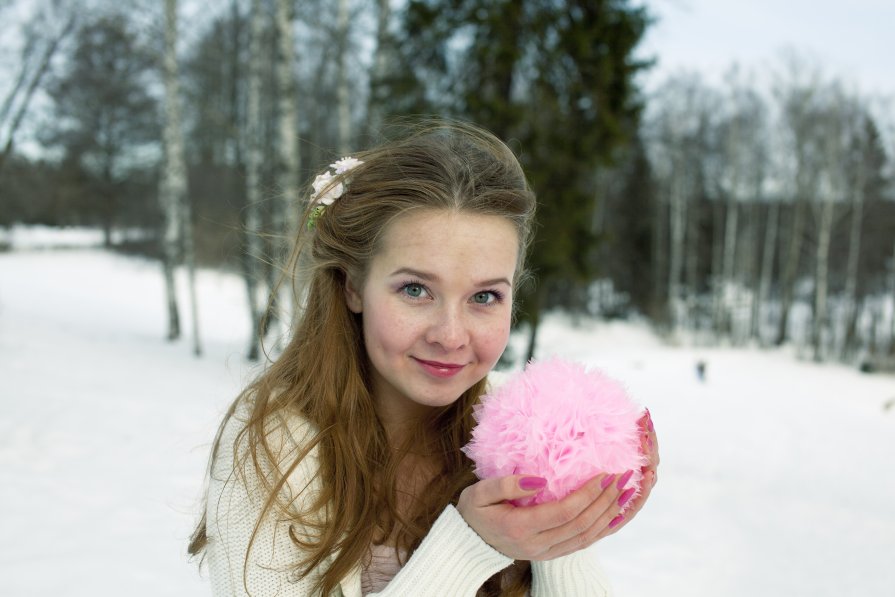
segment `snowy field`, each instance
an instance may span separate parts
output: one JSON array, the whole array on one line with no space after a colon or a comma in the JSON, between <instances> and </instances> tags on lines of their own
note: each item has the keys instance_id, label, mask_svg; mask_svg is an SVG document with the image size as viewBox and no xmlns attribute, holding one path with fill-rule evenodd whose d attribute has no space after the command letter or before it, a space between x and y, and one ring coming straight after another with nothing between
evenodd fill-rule
<instances>
[{"instance_id":1,"label":"snowy field","mask_svg":"<svg viewBox=\"0 0 895 597\"><path fill-rule=\"evenodd\" d=\"M178 596L210 594L207 581L188 560L184 550L198 510L207 452L220 415L253 370L243 359L248 330L242 282L232 276L204 270L198 277L205 356L193 358L188 341L165 343L162 277L159 264L84 247L41 251L39 242L0 255L0 576L0 596ZM895 596L895 408L883 408L895 395L895 377L866 375L835 365L820 366L798 361L788 352L665 347L642 326L586 322L576 327L560 316L549 318L540 335L540 355L559 354L598 366L626 382L634 396L652 411L661 445L660 481L649 504L633 523L601 544L604 563L620 597ZM701 358L708 363L706 382L697 381L693 365Z\"/></svg>"}]
</instances>

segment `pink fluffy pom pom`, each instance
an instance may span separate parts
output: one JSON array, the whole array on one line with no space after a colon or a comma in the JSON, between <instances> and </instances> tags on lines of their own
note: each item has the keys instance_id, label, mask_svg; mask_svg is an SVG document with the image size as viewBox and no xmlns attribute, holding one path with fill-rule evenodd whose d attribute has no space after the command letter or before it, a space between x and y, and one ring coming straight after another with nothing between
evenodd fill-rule
<instances>
[{"instance_id":1,"label":"pink fluffy pom pom","mask_svg":"<svg viewBox=\"0 0 895 597\"><path fill-rule=\"evenodd\" d=\"M630 399L622 385L598 371L586 369L583 365L555 358L529 364L524 371L515 375L494 391L484 396L474 412L477 424L472 433L472 440L462 450L475 462L475 473L481 479L520 474L541 476L547 480L547 487L532 497L517 501L518 506L560 500L600 473L620 474L634 470L628 487L635 487L639 493L641 470L648 460L641 450L640 407Z\"/></svg>"}]
</instances>

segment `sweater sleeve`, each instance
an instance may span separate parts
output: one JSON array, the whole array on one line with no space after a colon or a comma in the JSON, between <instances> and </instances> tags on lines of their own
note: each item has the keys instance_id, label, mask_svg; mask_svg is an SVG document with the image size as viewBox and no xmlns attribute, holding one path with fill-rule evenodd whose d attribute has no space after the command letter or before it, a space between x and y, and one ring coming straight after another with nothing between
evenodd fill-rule
<instances>
[{"instance_id":1,"label":"sweater sleeve","mask_svg":"<svg viewBox=\"0 0 895 597\"><path fill-rule=\"evenodd\" d=\"M470 528L456 509L449 505L441 514L415 552L384 590L375 594L382 597L413 595L417 597L474 596L487 579L512 563L512 559L493 549Z\"/></svg>"},{"instance_id":2,"label":"sweater sleeve","mask_svg":"<svg viewBox=\"0 0 895 597\"><path fill-rule=\"evenodd\" d=\"M613 593L596 555L596 545L552 560L540 562L532 562L532 578L531 597L611 597Z\"/></svg>"},{"instance_id":3,"label":"sweater sleeve","mask_svg":"<svg viewBox=\"0 0 895 597\"><path fill-rule=\"evenodd\" d=\"M304 597L312 595L314 585L320 576L320 571L313 571L302 579L292 568L306 555L289 534L305 532L273 509L258 523L264 504L264 491L251 466L246 468L245 478L234 476L233 446L240 428L240 421L230 420L222 433L219 452L213 461L206 506L207 560L213 595L217 597ZM378 595L385 597L413 595L418 597L473 596L488 578L511 564L512 560L492 548L471 529L453 506L448 506L441 514L419 546L395 577ZM289 476L288 486L294 489L287 500L300 488L313 492L316 477L316 453L312 451ZM360 594L359 577L342 581L348 595ZM289 441L285 449L295 449L302 441ZM295 429L290 429L289 439L295 440Z\"/></svg>"},{"instance_id":4,"label":"sweater sleeve","mask_svg":"<svg viewBox=\"0 0 895 597\"><path fill-rule=\"evenodd\" d=\"M245 467L245 478L235 475L233 447L243 423L232 416L225 426L220 439L220 448L212 464L206 507L206 532L208 540L206 558L213 595L217 597L263 597L276 595L282 597L309 597L318 575L312 574L302 578L293 572L294 565L302 560L305 553L290 539L291 521L286 519L274 508L258 523L265 504L263 487L257 474L251 466ZM314 479L313 459L305 458L289 478ZM238 452L240 459L246 455L242 448Z\"/></svg>"}]
</instances>

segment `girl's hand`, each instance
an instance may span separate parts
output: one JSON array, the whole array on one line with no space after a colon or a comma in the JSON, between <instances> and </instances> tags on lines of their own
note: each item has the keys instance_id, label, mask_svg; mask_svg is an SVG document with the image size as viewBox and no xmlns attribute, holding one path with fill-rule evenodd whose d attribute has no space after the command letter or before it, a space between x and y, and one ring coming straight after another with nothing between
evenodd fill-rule
<instances>
[{"instance_id":1,"label":"girl's hand","mask_svg":"<svg viewBox=\"0 0 895 597\"><path fill-rule=\"evenodd\" d=\"M625 487L631 476L630 472L623 475L602 474L592 479L579 489L559 501L531 506L519 507L511 505L506 501L533 496L544 486L545 479L518 475L482 480L464 489L459 498L457 509L469 525L493 548L511 558L537 561L554 559L589 546L608 533L610 523L617 518L623 504L630 498L632 491L627 491Z\"/></svg>"},{"instance_id":2,"label":"girl's hand","mask_svg":"<svg viewBox=\"0 0 895 597\"><path fill-rule=\"evenodd\" d=\"M639 511L643 507L658 479L657 470L660 461L657 438L648 408L639 422L641 429L641 444L643 453L648 455L648 462L642 469L641 492L631 503L623 516L614 524L603 531L597 539L601 539L616 532L626 525Z\"/></svg>"}]
</instances>

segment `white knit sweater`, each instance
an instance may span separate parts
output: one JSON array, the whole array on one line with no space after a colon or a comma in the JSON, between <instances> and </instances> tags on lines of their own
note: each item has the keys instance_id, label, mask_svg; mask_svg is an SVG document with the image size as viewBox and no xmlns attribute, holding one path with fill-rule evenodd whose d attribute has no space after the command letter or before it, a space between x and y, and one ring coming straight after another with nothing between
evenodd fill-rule
<instances>
[{"instance_id":1,"label":"white knit sweater","mask_svg":"<svg viewBox=\"0 0 895 597\"><path fill-rule=\"evenodd\" d=\"M233 476L233 444L244 421L234 416L224 428L217 457L213 463L206 506L208 543L207 562L214 596L301 597L312 595L312 588L319 576L313 572L300 580L290 573L290 566L302 559L302 551L289 537L290 522L271 513L259 527L247 561L247 549L263 506L263 493L257 476L250 475L246 482ZM384 590L375 594L384 596L445 597L472 597L487 579L512 563L512 559L493 549L472 530L453 506L447 506L412 556ZM547 562L532 562L532 597L599 597L612 595L593 551L593 547ZM313 450L290 475L282 497L289 503L298 503L319 486L316 470L316 455ZM284 457L301 448L311 430L307 422L280 420L268 433L268 442ZM340 584L342 597L361 597L361 569L359 564Z\"/></svg>"}]
</instances>

